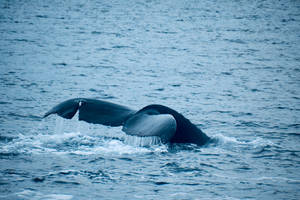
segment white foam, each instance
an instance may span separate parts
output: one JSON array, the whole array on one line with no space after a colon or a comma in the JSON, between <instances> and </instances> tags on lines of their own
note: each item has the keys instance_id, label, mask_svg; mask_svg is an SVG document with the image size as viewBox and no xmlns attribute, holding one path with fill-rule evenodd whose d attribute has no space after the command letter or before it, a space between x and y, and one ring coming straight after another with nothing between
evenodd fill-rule
<instances>
[{"instance_id":1,"label":"white foam","mask_svg":"<svg viewBox=\"0 0 300 200\"><path fill-rule=\"evenodd\" d=\"M140 147L136 147L125 144L122 142L118 140L112 140L104 143L104 145L96 148L96 152L109 153L126 154L142 153L146 153L151 151L150 150L146 148Z\"/></svg>"},{"instance_id":2,"label":"white foam","mask_svg":"<svg viewBox=\"0 0 300 200\"><path fill-rule=\"evenodd\" d=\"M254 148L255 148L268 145L273 146L275 145L272 141L258 137L256 137L256 139L252 141L251 141L248 143L254 146Z\"/></svg>"},{"instance_id":3,"label":"white foam","mask_svg":"<svg viewBox=\"0 0 300 200\"><path fill-rule=\"evenodd\" d=\"M214 136L213 135L213 139L217 140L218 143L225 144L229 143L240 144L244 144L244 142L239 141L235 138L233 137L225 136L222 134L218 134Z\"/></svg>"},{"instance_id":4,"label":"white foam","mask_svg":"<svg viewBox=\"0 0 300 200\"><path fill-rule=\"evenodd\" d=\"M131 137L126 137L125 142L121 140L125 138L116 139L95 135L86 135L85 133L77 132L65 132L59 133L55 132L58 134L47 134L27 135L19 134L19 137L12 142L5 145L1 147L1 152L29 153L38 154L44 153L63 154L75 154L82 155L105 154L134 154L154 152L163 152L167 151L167 147L161 144L160 139L151 137L147 138Z\"/></svg>"},{"instance_id":5,"label":"white foam","mask_svg":"<svg viewBox=\"0 0 300 200\"><path fill-rule=\"evenodd\" d=\"M72 151L72 153L81 155L102 154L119 154L117 155L126 154L136 154L154 152L162 152L167 151L166 147L164 145L154 146L150 147L152 148L148 148L140 146L134 146L127 144L126 144L119 140L104 140L101 146L93 147L94 148L83 149Z\"/></svg>"},{"instance_id":6,"label":"white foam","mask_svg":"<svg viewBox=\"0 0 300 200\"><path fill-rule=\"evenodd\" d=\"M30 134L19 134L18 138L14 139L14 142L8 143L0 147L0 152L11 153L29 153L38 154L43 153L66 154L72 153L81 155L102 154L130 154L154 152L162 152L167 151L166 146L162 144L160 138L156 137L143 137L129 136L119 130L119 129L100 126L101 131L99 134L99 126L93 127L92 125L76 120L66 120L56 116L55 122L54 131L46 134L44 129L38 128L30 132Z\"/></svg>"},{"instance_id":7,"label":"white foam","mask_svg":"<svg viewBox=\"0 0 300 200\"><path fill-rule=\"evenodd\" d=\"M268 145L272 146L275 144L269 140L258 137L255 138L257 139L250 141L243 141L236 139L238 138L226 136L222 134L218 134L214 136L213 135L213 140L217 141L218 144L222 145L226 145L230 144L235 145L245 145L249 146L249 145L253 148L261 147L264 146Z\"/></svg>"}]
</instances>

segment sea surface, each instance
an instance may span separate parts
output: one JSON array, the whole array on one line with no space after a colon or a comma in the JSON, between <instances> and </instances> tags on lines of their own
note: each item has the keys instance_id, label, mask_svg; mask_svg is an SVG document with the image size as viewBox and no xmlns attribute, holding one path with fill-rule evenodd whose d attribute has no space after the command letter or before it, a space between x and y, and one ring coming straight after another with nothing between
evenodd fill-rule
<instances>
[{"instance_id":1,"label":"sea surface","mask_svg":"<svg viewBox=\"0 0 300 200\"><path fill-rule=\"evenodd\" d=\"M220 0L131 0L127 1L105 0L48 1L44 0L0 0L0 199L51 199L66 200L89 199L150 199L226 199L230 200L245 199L300 199L300 1L296 0L236 0L232 1ZM203 147L190 144L162 144L150 138L143 139L125 135L119 127L108 127L80 122L75 118L71 120L62 119L54 115L42 120L43 114L60 102L74 97L85 97L105 100L138 109L153 103L166 105L183 114L213 139Z\"/></svg>"}]
</instances>

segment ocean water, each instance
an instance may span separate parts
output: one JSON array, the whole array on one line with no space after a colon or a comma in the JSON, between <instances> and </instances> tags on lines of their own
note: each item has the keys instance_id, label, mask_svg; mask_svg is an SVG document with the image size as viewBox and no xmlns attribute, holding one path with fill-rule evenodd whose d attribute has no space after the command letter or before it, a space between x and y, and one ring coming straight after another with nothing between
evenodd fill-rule
<instances>
[{"instance_id":1,"label":"ocean water","mask_svg":"<svg viewBox=\"0 0 300 200\"><path fill-rule=\"evenodd\" d=\"M0 0L0 199L144 199L300 199L300 17L300 2L296 0L281 1L277 0L232 1L212 0L174 0L160 1L156 0L102 1L50 1ZM174 145L162 144L155 138L143 139L125 135L118 126L114 128L80 122L76 118L67 120L52 116L43 120L41 116L53 106L67 98L84 97L101 99L138 109L153 103L166 105L182 113L212 138L211 142L201 147L189 144Z\"/></svg>"}]
</instances>

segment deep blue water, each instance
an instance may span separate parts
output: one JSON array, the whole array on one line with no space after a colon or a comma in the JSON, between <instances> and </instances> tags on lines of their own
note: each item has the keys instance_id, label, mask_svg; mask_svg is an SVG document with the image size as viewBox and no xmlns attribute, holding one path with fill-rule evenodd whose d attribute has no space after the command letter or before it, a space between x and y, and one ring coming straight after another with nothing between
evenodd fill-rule
<instances>
[{"instance_id":1,"label":"deep blue water","mask_svg":"<svg viewBox=\"0 0 300 200\"><path fill-rule=\"evenodd\" d=\"M0 5L0 186L0 199L241 199L300 199L300 45L300 2L296 0L281 1L277 0L235 1L208 0L200 1L151 1L78 1L11 1L1 0ZM153 103L166 105L180 112L201 128L213 141L205 146L151 144L151 140L128 137L118 128L112 128L70 120L64 120L54 116L41 120L42 115L57 103L73 97L85 97L102 99L138 109Z\"/></svg>"}]
</instances>

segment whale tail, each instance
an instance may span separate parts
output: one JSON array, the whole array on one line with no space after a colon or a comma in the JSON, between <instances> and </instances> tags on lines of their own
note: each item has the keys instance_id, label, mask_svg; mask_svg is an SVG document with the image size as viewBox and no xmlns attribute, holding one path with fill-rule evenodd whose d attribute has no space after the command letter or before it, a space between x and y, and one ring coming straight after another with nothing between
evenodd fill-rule
<instances>
[{"instance_id":1,"label":"whale tail","mask_svg":"<svg viewBox=\"0 0 300 200\"><path fill-rule=\"evenodd\" d=\"M76 113L79 107L79 99L72 99L65 101L57 105L50 110L44 114L43 118L44 118L52 114L56 114L64 118L68 119L72 119L73 117Z\"/></svg>"},{"instance_id":2,"label":"whale tail","mask_svg":"<svg viewBox=\"0 0 300 200\"><path fill-rule=\"evenodd\" d=\"M176 121L172 115L168 114L161 114L155 110L151 109L143 109L138 112L127 107L120 105L104 101L92 99L82 98L76 98L74 99L67 100L57 105L50 110L46 114L45 112L44 118L52 114L56 114L64 118L69 119L73 118L77 111L79 112L79 120L85 121L89 123L100 124L110 126L119 126L123 125L123 130L126 134L131 135L143 137L152 136L157 136L161 138L162 142L168 142L172 138L176 131Z\"/></svg>"},{"instance_id":3,"label":"whale tail","mask_svg":"<svg viewBox=\"0 0 300 200\"><path fill-rule=\"evenodd\" d=\"M174 110L168 107L160 105L150 105L145 107L138 111L133 110L127 107L120 105L100 100L81 98L76 98L74 99L67 100L55 106L44 115L44 118L52 114L56 114L64 118L69 119L73 118L76 113L78 112L79 119L89 123L100 124L110 126L123 126L123 131L127 134L141 137L154 136L160 137L162 142L181 143L194 143L198 145L204 145L210 138L181 114Z\"/></svg>"},{"instance_id":4,"label":"whale tail","mask_svg":"<svg viewBox=\"0 0 300 200\"><path fill-rule=\"evenodd\" d=\"M46 114L45 112L44 118L52 114L56 114L64 118L69 119L73 118L75 114L79 111L79 119L88 122L88 123L101 124L109 126L119 126L123 124L129 117L133 115L136 111L130 109L124 106L119 105L104 101L84 98L76 98L74 99L67 100L57 105L50 110Z\"/></svg>"}]
</instances>

